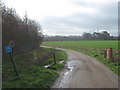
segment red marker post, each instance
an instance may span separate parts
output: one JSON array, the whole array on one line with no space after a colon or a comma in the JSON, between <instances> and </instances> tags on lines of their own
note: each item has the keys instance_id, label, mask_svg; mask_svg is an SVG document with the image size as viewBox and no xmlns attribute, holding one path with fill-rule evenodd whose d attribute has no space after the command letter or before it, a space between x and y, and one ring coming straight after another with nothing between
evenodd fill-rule
<instances>
[{"instance_id":1,"label":"red marker post","mask_svg":"<svg viewBox=\"0 0 120 90\"><path fill-rule=\"evenodd\" d=\"M112 48L108 48L107 51L107 59L112 59Z\"/></svg>"}]
</instances>

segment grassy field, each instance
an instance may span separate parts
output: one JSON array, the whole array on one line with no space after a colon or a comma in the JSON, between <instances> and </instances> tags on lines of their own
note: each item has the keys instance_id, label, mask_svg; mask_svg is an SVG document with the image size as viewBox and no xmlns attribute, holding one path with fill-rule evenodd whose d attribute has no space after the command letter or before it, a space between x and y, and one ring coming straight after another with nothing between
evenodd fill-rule
<instances>
[{"instance_id":1,"label":"grassy field","mask_svg":"<svg viewBox=\"0 0 120 90\"><path fill-rule=\"evenodd\" d=\"M113 48L115 50L119 49L118 48L118 41L53 41L49 42L43 42L42 45L47 45L52 46L50 45L55 46L64 46L71 47L69 46L74 47L81 47L92 48L96 49L97 48L103 49L108 48ZM119 42L120 44L120 41Z\"/></svg>"},{"instance_id":2,"label":"grassy field","mask_svg":"<svg viewBox=\"0 0 120 90\"><path fill-rule=\"evenodd\" d=\"M17 78L13 69L11 61L9 59L7 60L3 60L2 69L2 75L3 79L2 86L4 88L49 88L50 86L55 80L59 75L57 71L58 70L62 69L64 67L64 63L60 64L57 62L62 60L62 61L66 62L67 58L67 56L65 52L58 50L56 50L56 58L57 64L53 65L48 68L45 68L44 65L50 64L54 62L53 57L51 51L51 49L45 48L39 48L33 51L29 52L28 52L18 56L14 56L14 61L16 65L18 73L19 73L19 78Z\"/></svg>"},{"instance_id":3,"label":"grassy field","mask_svg":"<svg viewBox=\"0 0 120 90\"><path fill-rule=\"evenodd\" d=\"M106 65L112 70L116 73L120 75L120 62L118 62L119 58L120 50L118 47L118 44L120 41L54 41L52 42L43 42L42 45L56 47L64 48L78 51L82 52L97 59L99 61L105 64ZM113 48L113 59L111 60L106 59L108 58L104 58L104 54L103 54L105 49L107 48Z\"/></svg>"}]
</instances>

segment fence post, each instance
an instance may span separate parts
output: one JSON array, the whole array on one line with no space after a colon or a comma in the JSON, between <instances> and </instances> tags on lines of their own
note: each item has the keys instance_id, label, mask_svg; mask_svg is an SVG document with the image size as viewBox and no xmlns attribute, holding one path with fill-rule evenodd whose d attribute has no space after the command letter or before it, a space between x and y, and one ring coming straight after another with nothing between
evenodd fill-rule
<instances>
[{"instance_id":1,"label":"fence post","mask_svg":"<svg viewBox=\"0 0 120 90\"><path fill-rule=\"evenodd\" d=\"M53 57L54 61L54 64L56 64L56 57L55 52L55 48L52 48Z\"/></svg>"},{"instance_id":2,"label":"fence post","mask_svg":"<svg viewBox=\"0 0 120 90\"><path fill-rule=\"evenodd\" d=\"M107 56L107 49L104 49L104 58L108 57Z\"/></svg>"}]
</instances>

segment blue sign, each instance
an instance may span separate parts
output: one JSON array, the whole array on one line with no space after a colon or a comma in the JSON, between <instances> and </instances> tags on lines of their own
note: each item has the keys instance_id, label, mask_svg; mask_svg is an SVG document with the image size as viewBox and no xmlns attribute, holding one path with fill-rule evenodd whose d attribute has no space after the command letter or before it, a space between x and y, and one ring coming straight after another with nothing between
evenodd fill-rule
<instances>
[{"instance_id":1,"label":"blue sign","mask_svg":"<svg viewBox=\"0 0 120 90\"><path fill-rule=\"evenodd\" d=\"M5 47L6 53L11 53L12 52L12 48L9 46L7 46Z\"/></svg>"}]
</instances>

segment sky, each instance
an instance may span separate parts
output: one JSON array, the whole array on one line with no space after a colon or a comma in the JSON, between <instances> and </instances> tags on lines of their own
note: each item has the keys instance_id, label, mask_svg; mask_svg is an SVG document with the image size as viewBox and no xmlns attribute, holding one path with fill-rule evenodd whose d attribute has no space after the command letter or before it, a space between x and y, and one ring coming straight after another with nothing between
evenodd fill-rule
<instances>
[{"instance_id":1,"label":"sky","mask_svg":"<svg viewBox=\"0 0 120 90\"><path fill-rule=\"evenodd\" d=\"M9 7L11 7L16 9L16 11L20 17L23 17L25 14L25 10L27 13L29 18L36 20L39 22L42 28L42 31L44 35L81 35L85 32L91 33L96 32L100 32L105 30L109 32L111 36L112 35L118 36L118 0L1 0Z\"/></svg>"}]
</instances>

